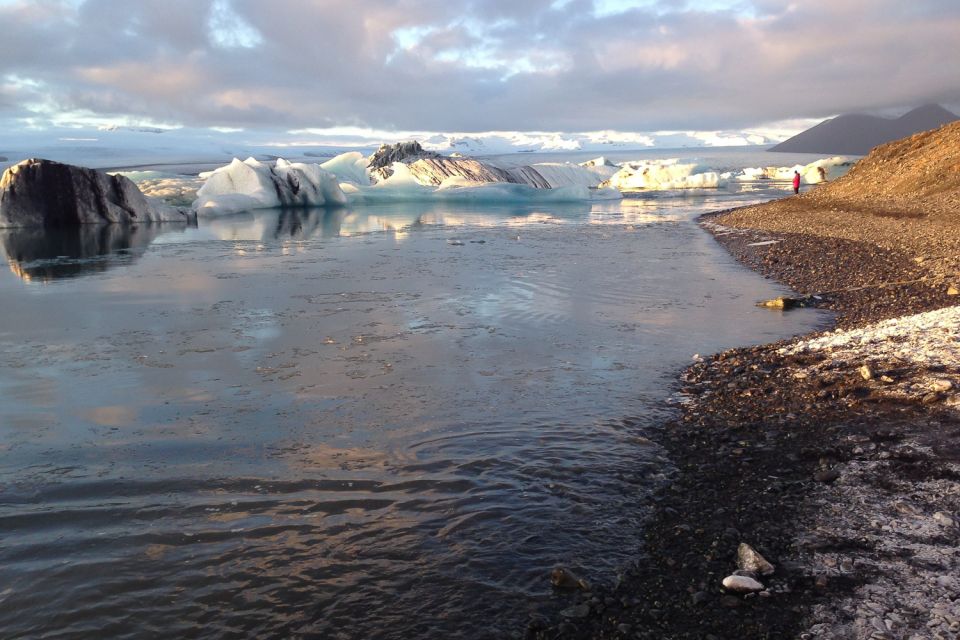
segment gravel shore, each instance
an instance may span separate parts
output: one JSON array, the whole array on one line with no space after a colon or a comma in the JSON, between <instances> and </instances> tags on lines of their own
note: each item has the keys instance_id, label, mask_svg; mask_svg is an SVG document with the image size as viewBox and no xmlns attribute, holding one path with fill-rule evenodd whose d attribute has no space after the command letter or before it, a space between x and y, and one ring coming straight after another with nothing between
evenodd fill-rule
<instances>
[{"instance_id":1,"label":"gravel shore","mask_svg":"<svg viewBox=\"0 0 960 640\"><path fill-rule=\"evenodd\" d=\"M902 198L850 199L873 165L867 164L859 176L836 187L764 205L704 216L700 223L742 263L793 288L802 302L835 310L838 334L826 332L821 342L804 338L716 354L683 372L681 417L664 427L656 438L678 467L647 524L646 546L616 586L556 592L565 606L561 621L533 620L526 632L528 638L910 638L956 638L960 636L960 418L955 391L960 387L960 364L953 347L960 342L954 307L960 300L954 274L960 264L960 223L955 194L941 190L928 200L929 212L899 207ZM744 595L727 590L720 583L737 569L738 546L748 543L776 567L772 576L754 575L763 589ZM931 334L930 342L911 346L916 333ZM946 308L911 320L904 317ZM873 324L894 317L889 326Z\"/></svg>"}]
</instances>

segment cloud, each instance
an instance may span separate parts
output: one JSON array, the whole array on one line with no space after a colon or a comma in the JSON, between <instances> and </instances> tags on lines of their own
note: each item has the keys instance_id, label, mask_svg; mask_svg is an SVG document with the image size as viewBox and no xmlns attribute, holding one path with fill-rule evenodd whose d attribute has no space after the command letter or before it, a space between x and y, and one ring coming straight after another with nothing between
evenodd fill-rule
<instances>
[{"instance_id":1,"label":"cloud","mask_svg":"<svg viewBox=\"0 0 960 640\"><path fill-rule=\"evenodd\" d=\"M347 126L410 131L626 131L738 129L791 118L823 117L846 111L885 109L931 102L960 103L960 5L953 0L807 0L800 2L691 0L683 3L618 0L327 0L145 0L5 0L0 7L0 116L6 121L30 121L77 112L109 118L174 122L193 127L296 128Z\"/></svg>"}]
</instances>

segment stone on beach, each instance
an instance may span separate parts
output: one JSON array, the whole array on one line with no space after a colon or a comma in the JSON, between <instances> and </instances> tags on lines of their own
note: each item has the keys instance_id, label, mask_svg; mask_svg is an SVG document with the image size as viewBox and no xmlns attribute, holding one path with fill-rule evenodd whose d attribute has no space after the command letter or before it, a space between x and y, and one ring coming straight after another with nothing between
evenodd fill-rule
<instances>
[{"instance_id":1,"label":"stone on beach","mask_svg":"<svg viewBox=\"0 0 960 640\"><path fill-rule=\"evenodd\" d=\"M747 571L763 576L767 576L772 575L775 571L775 567L758 552L749 545L745 543L741 543L738 548L737 557L737 565L740 570Z\"/></svg>"},{"instance_id":2,"label":"stone on beach","mask_svg":"<svg viewBox=\"0 0 960 640\"><path fill-rule=\"evenodd\" d=\"M731 575L723 579L722 586L729 591L742 594L753 593L761 591L765 588L763 584L752 578L744 576Z\"/></svg>"},{"instance_id":3,"label":"stone on beach","mask_svg":"<svg viewBox=\"0 0 960 640\"><path fill-rule=\"evenodd\" d=\"M802 306L802 300L782 296L780 297L764 301L758 304L758 306L775 309L787 310L801 306Z\"/></svg>"},{"instance_id":4,"label":"stone on beach","mask_svg":"<svg viewBox=\"0 0 960 640\"><path fill-rule=\"evenodd\" d=\"M551 584L555 587L561 589L579 589L585 591L590 591L590 584L584 579L579 577L568 569L561 567L557 567L551 573Z\"/></svg>"}]
</instances>

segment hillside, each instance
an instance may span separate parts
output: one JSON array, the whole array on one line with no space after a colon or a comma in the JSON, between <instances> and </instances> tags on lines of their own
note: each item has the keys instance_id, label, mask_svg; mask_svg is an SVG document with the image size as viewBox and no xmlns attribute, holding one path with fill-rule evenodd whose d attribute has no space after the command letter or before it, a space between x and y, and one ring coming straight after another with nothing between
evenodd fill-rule
<instances>
[{"instance_id":1,"label":"hillside","mask_svg":"<svg viewBox=\"0 0 960 640\"><path fill-rule=\"evenodd\" d=\"M844 177L801 195L734 211L717 218L716 222L729 227L844 241L878 247L908 263L918 262L934 277L960 272L960 121L939 128L880 146L862 160Z\"/></svg>"},{"instance_id":2,"label":"hillside","mask_svg":"<svg viewBox=\"0 0 960 640\"><path fill-rule=\"evenodd\" d=\"M960 216L960 120L937 129L921 133L877 147L865 158L856 164L846 176L809 193L803 197L818 202L840 201L855 202L894 212L914 212L932 215Z\"/></svg>"},{"instance_id":3,"label":"hillside","mask_svg":"<svg viewBox=\"0 0 960 640\"><path fill-rule=\"evenodd\" d=\"M772 152L825 153L847 155L865 155L876 146L924 131L930 130L958 120L957 115L937 105L927 105L913 110L899 118L891 119L859 114L846 114L823 122L771 148Z\"/></svg>"}]
</instances>

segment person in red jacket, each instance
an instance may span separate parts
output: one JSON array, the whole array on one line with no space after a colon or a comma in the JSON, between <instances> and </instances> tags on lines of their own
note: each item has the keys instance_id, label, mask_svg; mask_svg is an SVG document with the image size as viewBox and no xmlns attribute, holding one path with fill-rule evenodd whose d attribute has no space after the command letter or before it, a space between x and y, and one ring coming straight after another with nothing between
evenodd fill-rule
<instances>
[{"instance_id":1,"label":"person in red jacket","mask_svg":"<svg viewBox=\"0 0 960 640\"><path fill-rule=\"evenodd\" d=\"M793 179L793 186L795 194L799 194L800 187L801 177L798 171L795 171Z\"/></svg>"}]
</instances>

